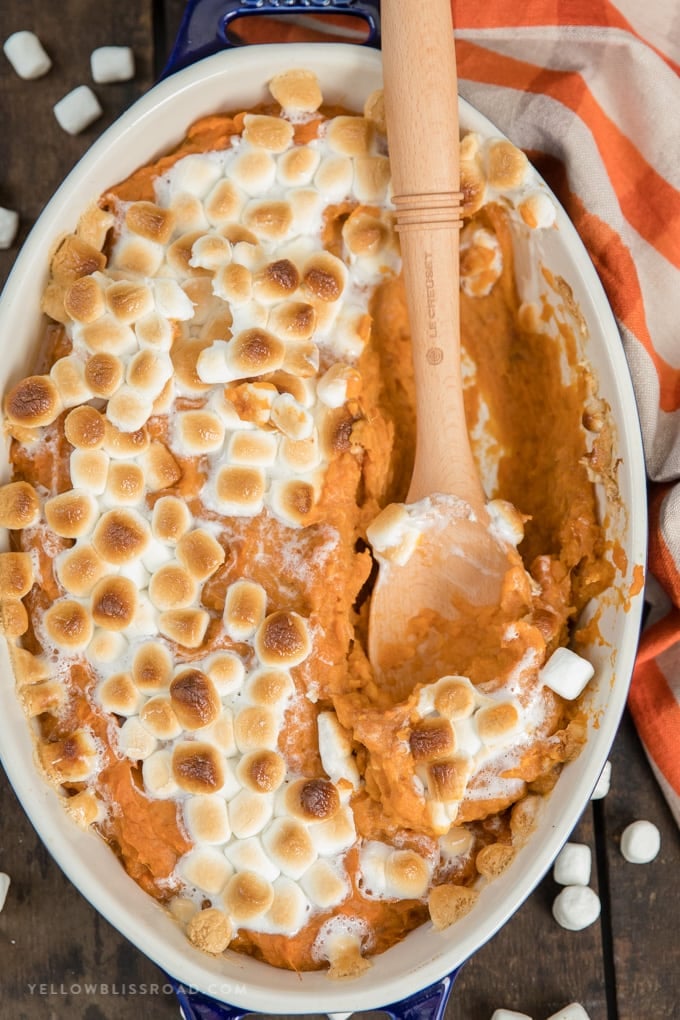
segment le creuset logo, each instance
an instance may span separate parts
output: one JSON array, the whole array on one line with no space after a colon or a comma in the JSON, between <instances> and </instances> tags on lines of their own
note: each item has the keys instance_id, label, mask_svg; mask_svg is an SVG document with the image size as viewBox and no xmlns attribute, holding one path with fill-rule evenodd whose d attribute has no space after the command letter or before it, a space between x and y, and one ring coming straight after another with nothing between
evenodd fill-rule
<instances>
[{"instance_id":1,"label":"le creuset logo","mask_svg":"<svg viewBox=\"0 0 680 1020\"><path fill-rule=\"evenodd\" d=\"M246 989L246 984L226 983L213 983L201 989L185 985L178 985L176 989L171 983L143 983L61 982L27 983L28 993L33 996L68 996L91 995L107 995L124 997L140 995L175 995L176 991L191 994L200 991L208 996L223 997L243 993Z\"/></svg>"}]
</instances>

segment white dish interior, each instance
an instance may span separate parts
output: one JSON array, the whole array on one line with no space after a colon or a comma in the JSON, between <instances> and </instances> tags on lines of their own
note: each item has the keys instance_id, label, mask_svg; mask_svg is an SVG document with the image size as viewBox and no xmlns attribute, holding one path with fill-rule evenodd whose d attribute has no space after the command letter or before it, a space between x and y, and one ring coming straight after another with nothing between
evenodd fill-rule
<instances>
[{"instance_id":1,"label":"white dish interior","mask_svg":"<svg viewBox=\"0 0 680 1020\"><path fill-rule=\"evenodd\" d=\"M627 613L613 606L606 609L599 627L609 644L595 646L588 653L597 669L589 702L598 720L580 757L565 768L554 795L545 799L535 833L504 875L483 889L474 911L442 935L426 924L374 961L372 967L359 979L333 983L322 973L296 974L278 970L236 953L214 959L193 948L174 921L125 874L106 845L94 834L78 830L36 768L31 733L14 692L6 646L0 649L3 683L0 689L0 745L5 769L27 813L51 854L80 891L118 930L177 980L226 1002L267 1013L340 1013L376 1008L406 996L451 972L492 936L515 911L543 876L582 812L605 761L623 710L636 649L642 597L632 598ZM285 68L306 66L317 73L326 100L360 111L365 97L381 84L381 57L376 51L339 44L291 44L243 48L206 59L156 86L101 137L65 181L43 213L20 254L0 304L0 334L5 338L0 376L1 390L27 373L40 330L40 297L46 281L49 254L59 236L73 229L82 210L106 188L180 141L192 120L218 109L247 108L267 98L266 82ZM557 230L543 231L545 264L568 281L588 326L587 356L617 425L618 484L623 510L613 525L627 556L631 580L633 565L644 563L646 532L644 467L634 398L617 328L592 264L567 216L558 208ZM461 125L484 135L501 136L487 120L461 100Z\"/></svg>"}]
</instances>

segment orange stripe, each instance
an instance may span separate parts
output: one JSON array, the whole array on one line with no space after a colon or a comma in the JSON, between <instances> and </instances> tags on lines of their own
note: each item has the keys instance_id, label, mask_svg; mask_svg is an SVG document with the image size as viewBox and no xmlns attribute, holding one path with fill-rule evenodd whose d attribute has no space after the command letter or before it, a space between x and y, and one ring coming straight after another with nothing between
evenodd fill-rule
<instances>
[{"instance_id":1,"label":"orange stripe","mask_svg":"<svg viewBox=\"0 0 680 1020\"><path fill-rule=\"evenodd\" d=\"M647 663L655 659L671 647L680 641L680 610L675 606L661 619L656 623L646 628L641 636L636 662L636 666Z\"/></svg>"},{"instance_id":2,"label":"orange stripe","mask_svg":"<svg viewBox=\"0 0 680 1020\"><path fill-rule=\"evenodd\" d=\"M557 26L610 28L626 31L649 47L675 71L680 74L680 66L664 53L638 33L615 6L606 0L543 0L494 0L492 12L488 5L475 0L451 0L456 28L473 29L539 27L549 25Z\"/></svg>"},{"instance_id":3,"label":"orange stripe","mask_svg":"<svg viewBox=\"0 0 680 1020\"><path fill-rule=\"evenodd\" d=\"M673 486L669 484L653 486L649 503L649 566L651 571L669 595L676 606L680 606L680 571L666 542L660 526L660 520L664 502Z\"/></svg>"},{"instance_id":4,"label":"orange stripe","mask_svg":"<svg viewBox=\"0 0 680 1020\"><path fill-rule=\"evenodd\" d=\"M636 147L603 111L592 95L581 74L544 68L501 55L464 40L459 40L457 47L458 69L461 78L508 87L531 93L548 95L576 113L584 122L592 134L607 173L617 194L622 211L628 220L641 235L675 266L680 268L680 193L647 162Z\"/></svg>"},{"instance_id":5,"label":"orange stripe","mask_svg":"<svg viewBox=\"0 0 680 1020\"><path fill-rule=\"evenodd\" d=\"M680 796L680 755L678 747L678 736L680 732L680 707L662 672L654 660L640 661L635 668L629 698L631 713L647 750L656 765L676 793Z\"/></svg>"}]
</instances>

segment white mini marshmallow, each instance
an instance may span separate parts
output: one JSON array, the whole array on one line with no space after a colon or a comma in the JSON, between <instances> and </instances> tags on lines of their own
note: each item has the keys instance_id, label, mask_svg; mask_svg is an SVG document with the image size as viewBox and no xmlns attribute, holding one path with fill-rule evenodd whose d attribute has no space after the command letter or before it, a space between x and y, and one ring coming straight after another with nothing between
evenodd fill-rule
<instances>
[{"instance_id":1,"label":"white mini marshmallow","mask_svg":"<svg viewBox=\"0 0 680 1020\"><path fill-rule=\"evenodd\" d=\"M184 321L193 318L194 304L187 294L175 280L165 278L154 281L154 293L156 308L160 315L166 318Z\"/></svg>"},{"instance_id":2,"label":"white mini marshmallow","mask_svg":"<svg viewBox=\"0 0 680 1020\"><path fill-rule=\"evenodd\" d=\"M135 64L133 51L129 47L123 46L103 46L92 51L90 58L91 71L93 80L97 83L107 83L129 81L135 76Z\"/></svg>"},{"instance_id":3,"label":"white mini marshmallow","mask_svg":"<svg viewBox=\"0 0 680 1020\"><path fill-rule=\"evenodd\" d=\"M0 249L3 250L10 248L17 234L19 225L19 214L15 211L0 206Z\"/></svg>"},{"instance_id":4,"label":"white mini marshmallow","mask_svg":"<svg viewBox=\"0 0 680 1020\"><path fill-rule=\"evenodd\" d=\"M5 873L0 871L0 913L4 907L10 884L10 877Z\"/></svg>"},{"instance_id":5,"label":"white mini marshmallow","mask_svg":"<svg viewBox=\"0 0 680 1020\"><path fill-rule=\"evenodd\" d=\"M553 903L552 912L555 919L560 926L570 931L580 931L594 923L599 918L601 907L600 900L595 891L586 886L565 886L555 899Z\"/></svg>"},{"instance_id":6,"label":"white mini marshmallow","mask_svg":"<svg viewBox=\"0 0 680 1020\"><path fill-rule=\"evenodd\" d=\"M39 78L48 72L52 64L39 39L35 34L29 31L17 31L8 37L3 46L5 54L16 73L23 79L28 80Z\"/></svg>"},{"instance_id":7,"label":"white mini marshmallow","mask_svg":"<svg viewBox=\"0 0 680 1020\"><path fill-rule=\"evenodd\" d=\"M494 1011L491 1020L532 1020L527 1014L511 1010L501 1008Z\"/></svg>"},{"instance_id":8,"label":"white mini marshmallow","mask_svg":"<svg viewBox=\"0 0 680 1020\"><path fill-rule=\"evenodd\" d=\"M83 131L102 115L103 111L95 94L86 84L76 87L55 104L53 108L55 116L60 126L69 134L75 135Z\"/></svg>"},{"instance_id":9,"label":"white mini marshmallow","mask_svg":"<svg viewBox=\"0 0 680 1020\"><path fill-rule=\"evenodd\" d=\"M621 837L621 853L628 862L638 864L650 863L659 853L661 842L660 832L654 823L646 820L638 820L626 826Z\"/></svg>"},{"instance_id":10,"label":"white mini marshmallow","mask_svg":"<svg viewBox=\"0 0 680 1020\"><path fill-rule=\"evenodd\" d=\"M590 662L568 648L560 647L555 650L541 670L539 676L542 683L567 700L574 700L581 694L587 684L594 674L594 668Z\"/></svg>"},{"instance_id":11,"label":"white mini marshmallow","mask_svg":"<svg viewBox=\"0 0 680 1020\"><path fill-rule=\"evenodd\" d=\"M118 731L118 746L124 755L133 760L147 760L157 748L157 740L142 724L137 716L130 716Z\"/></svg>"},{"instance_id":12,"label":"white mini marshmallow","mask_svg":"<svg viewBox=\"0 0 680 1020\"><path fill-rule=\"evenodd\" d=\"M562 849L555 861L553 871L553 877L555 882L563 886L587 886L590 882L592 862L591 848L587 845L568 842Z\"/></svg>"},{"instance_id":13,"label":"white mini marshmallow","mask_svg":"<svg viewBox=\"0 0 680 1020\"><path fill-rule=\"evenodd\" d=\"M612 767L611 761L607 761L604 766L596 785L591 796L591 800L603 799L608 793L610 788Z\"/></svg>"},{"instance_id":14,"label":"white mini marshmallow","mask_svg":"<svg viewBox=\"0 0 680 1020\"><path fill-rule=\"evenodd\" d=\"M548 1020L590 1020L589 1014L581 1004L576 1002L572 1002L564 1007L554 1014L549 1017Z\"/></svg>"}]
</instances>

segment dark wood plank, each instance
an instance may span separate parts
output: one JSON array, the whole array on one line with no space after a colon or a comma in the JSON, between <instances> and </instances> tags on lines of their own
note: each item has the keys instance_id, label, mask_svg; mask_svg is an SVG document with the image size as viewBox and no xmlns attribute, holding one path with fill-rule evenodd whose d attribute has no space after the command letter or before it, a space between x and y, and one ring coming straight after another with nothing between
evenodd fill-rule
<instances>
[{"instance_id":1,"label":"dark wood plank","mask_svg":"<svg viewBox=\"0 0 680 1020\"><path fill-rule=\"evenodd\" d=\"M610 793L602 804L607 837L606 841L617 988L618 1020L637 1020L641 1017L668 1018L680 1016L680 938L678 932L678 920L680 908L680 837L677 826L644 755L631 719L626 715L612 754L612 785ZM620 853L620 836L627 824L641 817L652 821L661 831L661 852L652 863L639 865L628 863Z\"/></svg>"}]
</instances>

